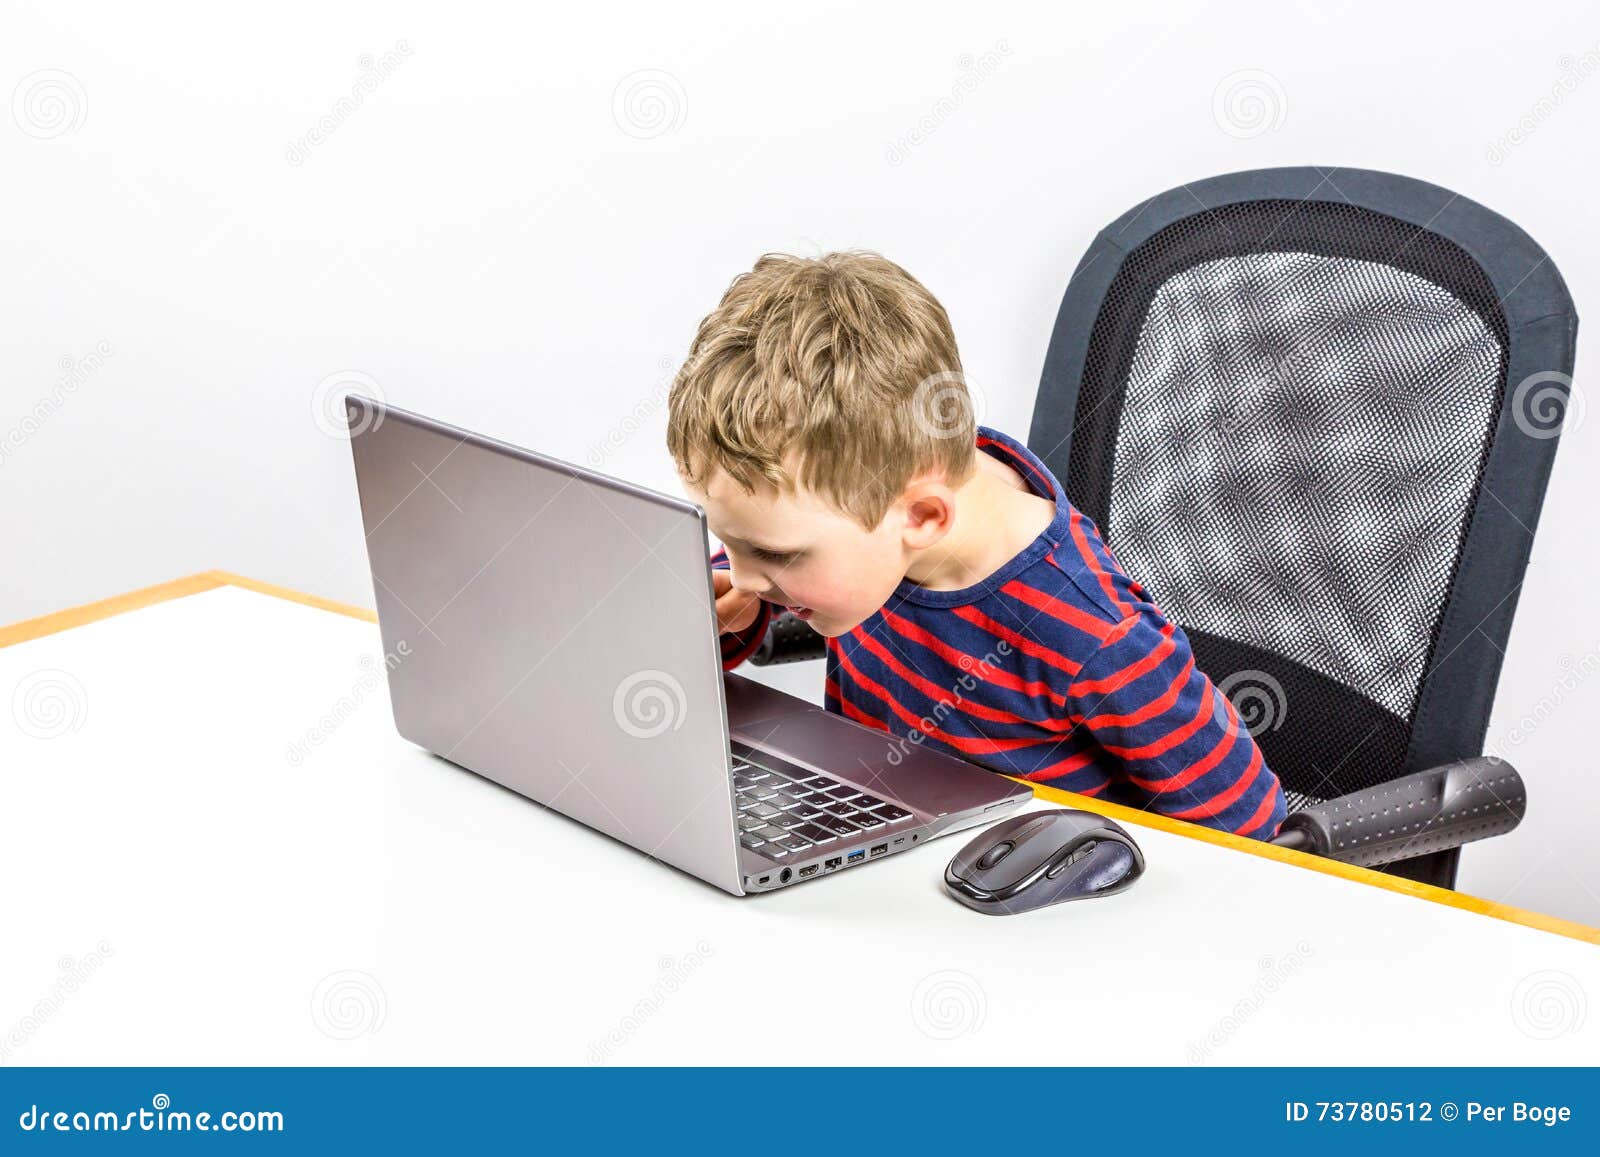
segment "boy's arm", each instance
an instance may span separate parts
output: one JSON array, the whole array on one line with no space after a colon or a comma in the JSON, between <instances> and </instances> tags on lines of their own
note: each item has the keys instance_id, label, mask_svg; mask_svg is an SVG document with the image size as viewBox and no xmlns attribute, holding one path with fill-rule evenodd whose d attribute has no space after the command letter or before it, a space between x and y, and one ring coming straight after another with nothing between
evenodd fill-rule
<instances>
[{"instance_id":1,"label":"boy's arm","mask_svg":"<svg viewBox=\"0 0 1600 1157\"><path fill-rule=\"evenodd\" d=\"M1263 840L1273 837L1288 811L1280 783L1229 701L1197 666L1188 640L1182 629L1148 605L1119 624L1069 686L1068 699L1073 718L1104 753L1103 765L1134 803L1155 812Z\"/></svg>"},{"instance_id":2,"label":"boy's arm","mask_svg":"<svg viewBox=\"0 0 1600 1157\"><path fill-rule=\"evenodd\" d=\"M763 600L758 600L759 611L754 622L740 632L720 632L722 666L725 671L733 670L758 650L765 637L774 612L773 605ZM719 547L709 560L713 569L732 569L725 548Z\"/></svg>"}]
</instances>

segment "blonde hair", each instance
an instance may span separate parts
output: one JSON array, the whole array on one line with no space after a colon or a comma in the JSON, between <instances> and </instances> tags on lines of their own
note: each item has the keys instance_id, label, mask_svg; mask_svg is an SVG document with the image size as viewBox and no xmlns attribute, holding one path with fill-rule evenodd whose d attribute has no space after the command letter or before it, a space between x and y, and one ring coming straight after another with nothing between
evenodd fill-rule
<instances>
[{"instance_id":1,"label":"blonde hair","mask_svg":"<svg viewBox=\"0 0 1600 1157\"><path fill-rule=\"evenodd\" d=\"M769 253L732 283L715 310L703 319L669 396L668 447L682 476L699 486L718 467L750 494L762 483L784 490L801 484L871 531L912 478L927 470L942 471L948 485L961 485L972 471L977 428L948 315L931 293L905 270L876 253L851 251L809 258ZM797 451L798 479L782 463L791 450Z\"/></svg>"}]
</instances>

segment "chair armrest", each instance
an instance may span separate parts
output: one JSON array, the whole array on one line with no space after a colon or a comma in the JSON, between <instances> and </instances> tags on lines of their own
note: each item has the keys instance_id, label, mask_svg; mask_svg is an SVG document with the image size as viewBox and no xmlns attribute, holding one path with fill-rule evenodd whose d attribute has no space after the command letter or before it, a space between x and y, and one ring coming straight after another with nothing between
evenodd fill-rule
<instances>
[{"instance_id":1,"label":"chair armrest","mask_svg":"<svg viewBox=\"0 0 1600 1157\"><path fill-rule=\"evenodd\" d=\"M785 610L773 617L763 641L748 661L758 667L825 657L826 652L826 638L815 631L804 621Z\"/></svg>"},{"instance_id":2,"label":"chair armrest","mask_svg":"<svg viewBox=\"0 0 1600 1157\"><path fill-rule=\"evenodd\" d=\"M1271 842L1360 866L1373 867L1447 849L1514 830L1525 813L1526 795L1521 777L1507 761L1493 756L1481 756L1444 765L1305 808L1288 816Z\"/></svg>"}]
</instances>

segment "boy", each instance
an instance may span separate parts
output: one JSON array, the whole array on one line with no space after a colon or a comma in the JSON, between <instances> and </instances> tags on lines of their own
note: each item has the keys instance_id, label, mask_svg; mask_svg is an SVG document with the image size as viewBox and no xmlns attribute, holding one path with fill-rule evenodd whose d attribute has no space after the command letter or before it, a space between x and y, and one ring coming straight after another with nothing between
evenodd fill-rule
<instances>
[{"instance_id":1,"label":"boy","mask_svg":"<svg viewBox=\"0 0 1600 1157\"><path fill-rule=\"evenodd\" d=\"M876 254L852 252L807 259L769 254L736 280L700 328L670 394L668 444L684 486L724 546L711 560L726 670L753 654L777 606L789 608L827 639L825 707L859 722L942 749L999 772L1261 839L1272 838L1287 811L1283 791L1228 701L1196 666L1186 636L1127 575L1042 461L1016 439L974 422L951 325L938 300L904 270Z\"/></svg>"}]
</instances>

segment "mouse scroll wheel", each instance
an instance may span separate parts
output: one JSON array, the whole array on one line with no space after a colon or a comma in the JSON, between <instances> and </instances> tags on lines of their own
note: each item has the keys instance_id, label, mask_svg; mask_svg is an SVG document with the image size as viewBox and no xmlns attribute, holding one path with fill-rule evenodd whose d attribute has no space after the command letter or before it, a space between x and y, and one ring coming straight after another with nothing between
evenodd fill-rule
<instances>
[{"instance_id":1,"label":"mouse scroll wheel","mask_svg":"<svg viewBox=\"0 0 1600 1157\"><path fill-rule=\"evenodd\" d=\"M1012 841L1003 841L983 854L978 861L976 866L981 869L991 868L1013 850L1015 846Z\"/></svg>"},{"instance_id":2,"label":"mouse scroll wheel","mask_svg":"<svg viewBox=\"0 0 1600 1157\"><path fill-rule=\"evenodd\" d=\"M1069 854L1061 855L1051 867L1046 871L1046 878L1053 879L1071 865L1079 861L1092 852L1096 845L1096 840L1088 840Z\"/></svg>"}]
</instances>

